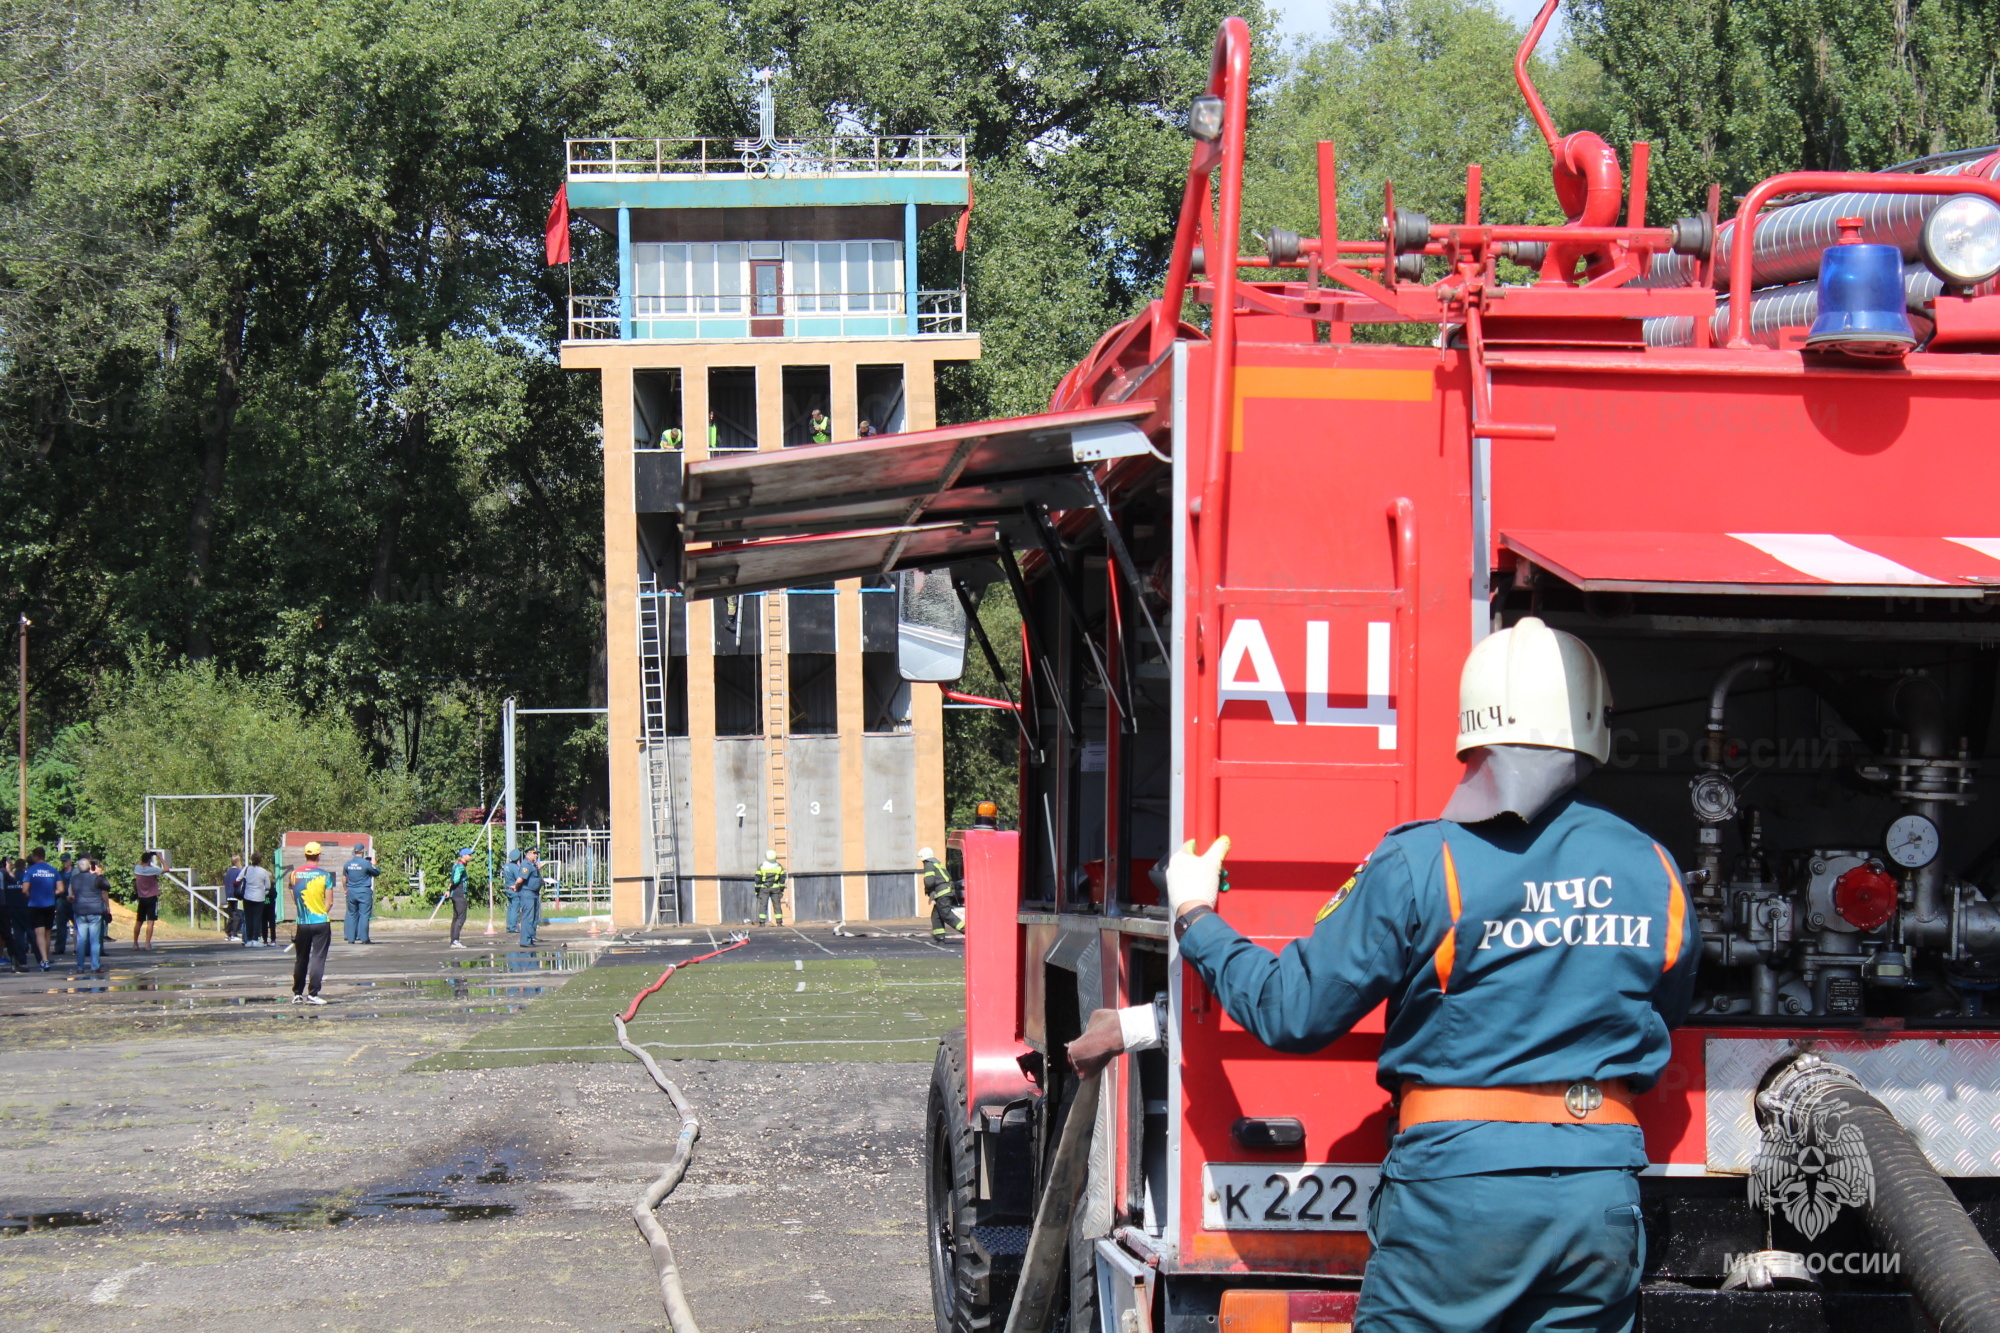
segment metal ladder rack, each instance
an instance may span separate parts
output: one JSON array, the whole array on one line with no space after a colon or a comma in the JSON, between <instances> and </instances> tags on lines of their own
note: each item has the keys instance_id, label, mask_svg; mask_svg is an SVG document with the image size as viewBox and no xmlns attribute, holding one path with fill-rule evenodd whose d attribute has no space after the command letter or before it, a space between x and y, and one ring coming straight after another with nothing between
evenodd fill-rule
<instances>
[{"instance_id":1,"label":"metal ladder rack","mask_svg":"<svg viewBox=\"0 0 2000 1333\"><path fill-rule=\"evenodd\" d=\"M681 869L677 835L677 803L668 732L667 688L670 628L667 615L672 602L653 579L641 580L637 604L646 800L651 901L646 915L648 925L680 924L679 899Z\"/></svg>"}]
</instances>

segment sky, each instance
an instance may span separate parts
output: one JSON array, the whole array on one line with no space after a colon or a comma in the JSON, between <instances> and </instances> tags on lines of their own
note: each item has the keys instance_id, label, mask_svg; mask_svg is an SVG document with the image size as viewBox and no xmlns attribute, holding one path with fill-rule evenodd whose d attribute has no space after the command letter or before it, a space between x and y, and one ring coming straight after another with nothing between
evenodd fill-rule
<instances>
[{"instance_id":1,"label":"sky","mask_svg":"<svg viewBox=\"0 0 2000 1333\"><path fill-rule=\"evenodd\" d=\"M1313 37L1326 32L1331 7L1330 0L1267 0L1268 6L1280 16L1284 33L1288 37ZM1525 27L1541 7L1541 0L1496 0L1498 7L1517 23ZM1562 18L1559 12L1544 38L1544 45L1552 47L1561 30Z\"/></svg>"}]
</instances>

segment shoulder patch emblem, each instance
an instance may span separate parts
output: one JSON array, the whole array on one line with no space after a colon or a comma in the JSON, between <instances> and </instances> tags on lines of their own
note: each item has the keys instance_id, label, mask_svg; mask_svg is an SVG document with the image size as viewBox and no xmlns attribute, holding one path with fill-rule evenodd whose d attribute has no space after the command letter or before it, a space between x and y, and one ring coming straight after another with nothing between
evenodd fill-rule
<instances>
[{"instance_id":1,"label":"shoulder patch emblem","mask_svg":"<svg viewBox=\"0 0 2000 1333\"><path fill-rule=\"evenodd\" d=\"M1325 920L1343 903L1355 886L1359 876L1366 869L1368 862L1364 859L1315 915L1315 924Z\"/></svg>"}]
</instances>

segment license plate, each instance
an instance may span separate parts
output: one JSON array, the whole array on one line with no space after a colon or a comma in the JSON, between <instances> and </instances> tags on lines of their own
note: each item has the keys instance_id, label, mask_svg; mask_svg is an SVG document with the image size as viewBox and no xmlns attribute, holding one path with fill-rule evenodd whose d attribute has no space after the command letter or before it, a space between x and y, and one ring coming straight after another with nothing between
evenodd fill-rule
<instances>
[{"instance_id":1,"label":"license plate","mask_svg":"<svg viewBox=\"0 0 2000 1333\"><path fill-rule=\"evenodd\" d=\"M1365 1231L1367 1207L1381 1180L1380 1166L1331 1164L1209 1163L1203 1168L1203 1227L1210 1230L1335 1231Z\"/></svg>"}]
</instances>

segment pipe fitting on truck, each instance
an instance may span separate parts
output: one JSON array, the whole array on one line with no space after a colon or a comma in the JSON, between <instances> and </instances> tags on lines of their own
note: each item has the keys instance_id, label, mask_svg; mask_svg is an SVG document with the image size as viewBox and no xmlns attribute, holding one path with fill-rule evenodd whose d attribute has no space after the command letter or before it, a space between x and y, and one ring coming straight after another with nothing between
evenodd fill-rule
<instances>
[{"instance_id":1,"label":"pipe fitting on truck","mask_svg":"<svg viewBox=\"0 0 2000 1333\"><path fill-rule=\"evenodd\" d=\"M1941 1333L2000 1333L2000 1264L1957 1199L1904 1127L1852 1072L1812 1052L1802 1052L1773 1066L1754 1102L1766 1143L1751 1181L1752 1202L1763 1203L1766 1161L1789 1154L1796 1161L1810 1153L1820 1174L1828 1174L1838 1158L1843 1165L1840 1187L1860 1201L1876 1244L1901 1257L1901 1269L1926 1316Z\"/></svg>"}]
</instances>

